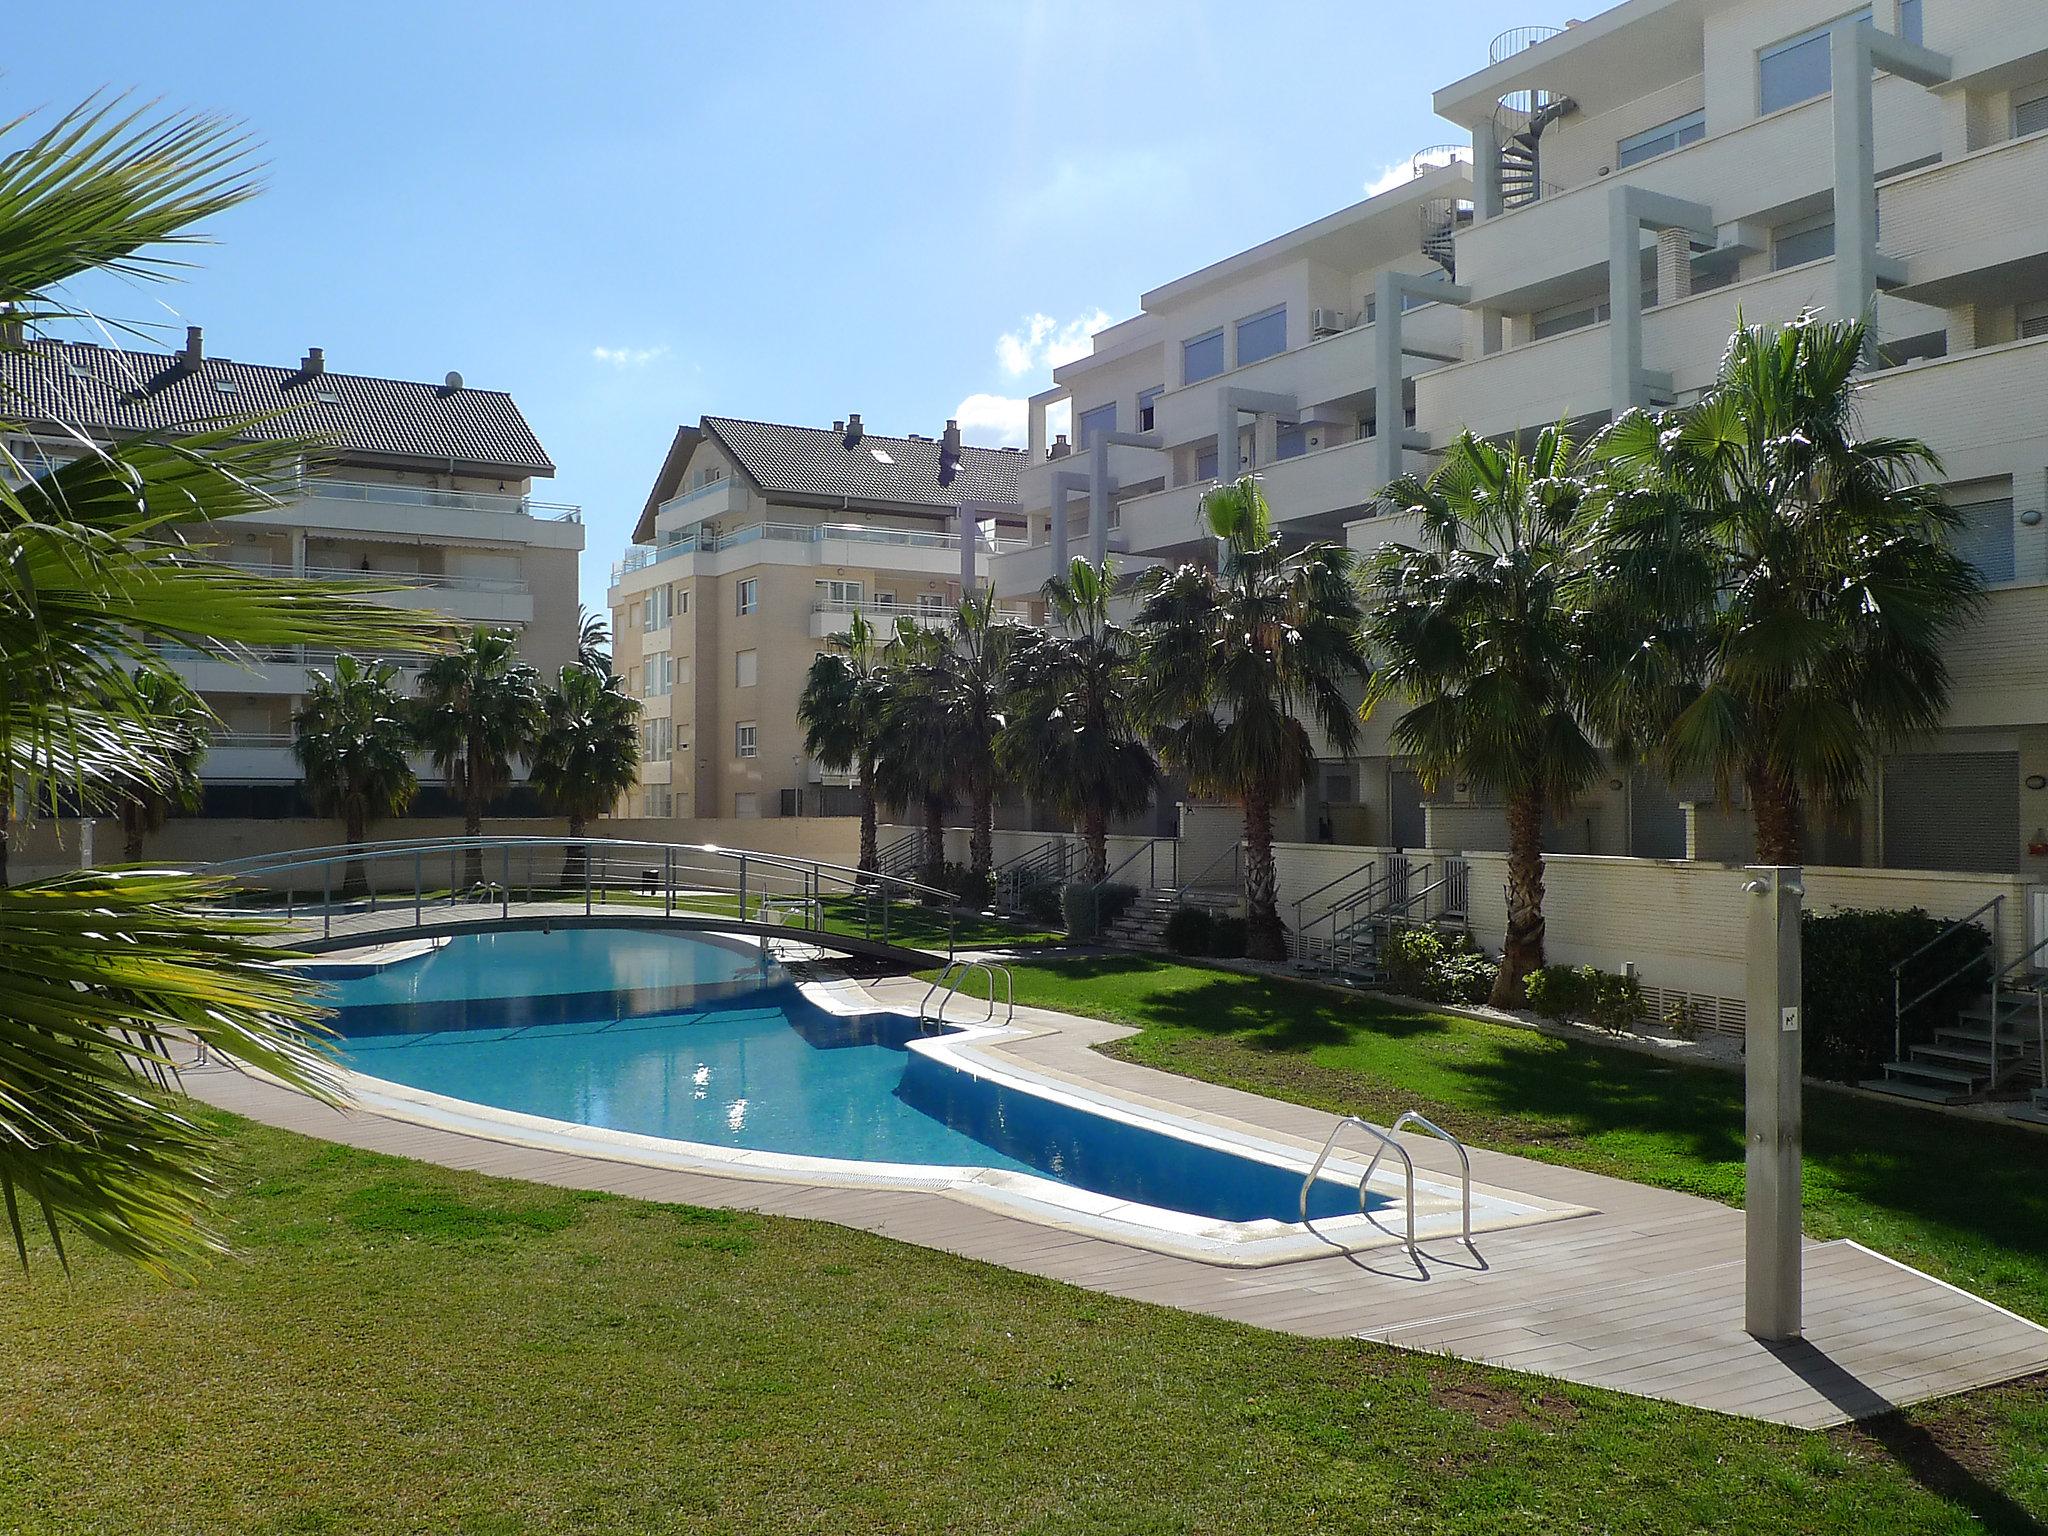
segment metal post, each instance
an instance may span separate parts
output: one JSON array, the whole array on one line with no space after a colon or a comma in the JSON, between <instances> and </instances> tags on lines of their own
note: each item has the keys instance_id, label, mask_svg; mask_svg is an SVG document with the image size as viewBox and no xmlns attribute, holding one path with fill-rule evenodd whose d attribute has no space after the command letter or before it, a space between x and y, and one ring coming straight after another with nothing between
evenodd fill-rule
<instances>
[{"instance_id":1,"label":"metal post","mask_svg":"<svg viewBox=\"0 0 2048 1536\"><path fill-rule=\"evenodd\" d=\"M510 877L511 847L507 843L502 852L501 916L509 920Z\"/></svg>"},{"instance_id":2,"label":"metal post","mask_svg":"<svg viewBox=\"0 0 2048 1536\"><path fill-rule=\"evenodd\" d=\"M740 921L745 921L747 901L747 855L743 852L738 855L738 907L737 916Z\"/></svg>"},{"instance_id":3,"label":"metal post","mask_svg":"<svg viewBox=\"0 0 2048 1536\"><path fill-rule=\"evenodd\" d=\"M585 915L590 916L592 909L592 879L589 846L586 842L583 846L583 864L585 907Z\"/></svg>"},{"instance_id":4,"label":"metal post","mask_svg":"<svg viewBox=\"0 0 2048 1536\"><path fill-rule=\"evenodd\" d=\"M423 923L423 853L415 851L415 928L421 927Z\"/></svg>"},{"instance_id":5,"label":"metal post","mask_svg":"<svg viewBox=\"0 0 2048 1536\"><path fill-rule=\"evenodd\" d=\"M1743 888L1747 895L1746 1152L1745 1327L1762 1341L1801 1338L1802 1248L1801 1226L1802 1062L1801 869L1796 866L1755 866Z\"/></svg>"},{"instance_id":6,"label":"metal post","mask_svg":"<svg viewBox=\"0 0 2048 1536\"><path fill-rule=\"evenodd\" d=\"M672 917L674 912L674 848L664 849L664 917Z\"/></svg>"},{"instance_id":7,"label":"metal post","mask_svg":"<svg viewBox=\"0 0 2048 1536\"><path fill-rule=\"evenodd\" d=\"M322 863L323 883L323 900L322 904L323 922L323 937L331 936L332 908L332 860L327 860Z\"/></svg>"}]
</instances>

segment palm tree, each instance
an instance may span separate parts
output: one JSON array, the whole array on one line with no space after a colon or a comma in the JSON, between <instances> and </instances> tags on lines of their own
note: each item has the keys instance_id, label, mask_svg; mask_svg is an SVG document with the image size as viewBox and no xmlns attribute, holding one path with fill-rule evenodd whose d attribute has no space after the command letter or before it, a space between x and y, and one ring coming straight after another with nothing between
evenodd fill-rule
<instances>
[{"instance_id":1,"label":"palm tree","mask_svg":"<svg viewBox=\"0 0 2048 1536\"><path fill-rule=\"evenodd\" d=\"M993 806L999 775L997 744L1007 723L1005 696L1009 653L1014 631L1008 620L995 617L993 589L965 596L956 611L944 660L932 668L927 680L951 726L951 762L958 787L970 810L969 864L972 875L985 889L992 882Z\"/></svg>"},{"instance_id":2,"label":"palm tree","mask_svg":"<svg viewBox=\"0 0 2048 1536\"><path fill-rule=\"evenodd\" d=\"M457 649L434 659L420 674L414 719L416 737L463 806L465 837L480 839L484 810L511 784L513 759L530 751L541 722L541 690L538 672L519 660L512 632L477 627ZM466 855L465 884L473 887L482 881L482 849L473 842Z\"/></svg>"},{"instance_id":3,"label":"palm tree","mask_svg":"<svg viewBox=\"0 0 2048 1536\"><path fill-rule=\"evenodd\" d=\"M157 756L162 772L151 779L135 779L117 790L115 809L124 831L124 857L129 864L142 861L145 837L162 829L172 807L189 810L199 805L199 769L207 750L208 732L215 718L185 681L173 674L153 668L141 668L134 674L134 700L146 709L161 741Z\"/></svg>"},{"instance_id":4,"label":"palm tree","mask_svg":"<svg viewBox=\"0 0 2048 1536\"><path fill-rule=\"evenodd\" d=\"M225 881L176 873L93 870L0 890L0 1054L7 1062L0 1104L0 1207L25 1263L27 1220L38 1220L60 1253L67 1228L160 1273L176 1273L221 1241L209 1227L214 1137L172 1090L173 1038L196 1041L221 1058L331 1096L335 1086L315 998L276 963L271 921L224 911ZM37 785L39 795L101 804L136 781L168 794L177 780L136 679L164 643L200 647L228 659L273 646L357 644L419 650L439 627L430 617L360 600L366 587L274 578L214 562L196 550L225 520L275 508L311 445L280 437L280 422L225 421L95 442L83 422L61 423L74 457L57 467L15 458L5 444L49 432L49 424L15 420L0 397L0 785ZM195 242L194 226L254 195L248 145L231 122L92 101L39 129L31 116L0 126L0 348L22 345L16 326L41 327L67 316L58 295L98 272L136 281L164 280L184 265L168 247Z\"/></svg>"},{"instance_id":5,"label":"palm tree","mask_svg":"<svg viewBox=\"0 0 2048 1536\"><path fill-rule=\"evenodd\" d=\"M1886 748L1939 725L1950 697L1945 644L1981 602L1981 578L1945 541L1956 520L1929 479L1942 473L1936 454L1918 440L1859 437L1854 407L1868 327L1861 321L1823 322L1810 313L1783 327L1743 327L1732 338L1713 386L1695 405L1662 415L1632 412L1606 429L1592 445L1603 472L1586 581L1611 660L1595 708L1619 746L1653 755L1673 777L1710 774L1723 795L1740 782L1751 806L1758 859L1775 865L1801 862L1804 804L1853 798Z\"/></svg>"},{"instance_id":6,"label":"palm tree","mask_svg":"<svg viewBox=\"0 0 2048 1536\"><path fill-rule=\"evenodd\" d=\"M1020 629L1012 645L1008 683L1010 716L999 747L1003 767L1028 792L1080 827L1086 850L1083 880L1097 885L1107 877L1106 840L1109 821L1141 812L1147 805L1158 781L1156 763L1141 735L1136 709L1138 649L1134 634L1109 620L1109 601L1114 582L1112 566L1076 559L1066 577L1049 580L1042 590L1056 629Z\"/></svg>"},{"instance_id":7,"label":"palm tree","mask_svg":"<svg viewBox=\"0 0 2048 1536\"><path fill-rule=\"evenodd\" d=\"M878 683L880 703L875 765L877 797L888 804L920 809L923 827L922 883L935 888L944 885L944 820L959 781L954 758L954 722L946 707L939 675L950 663L951 651L941 637L902 617L883 652L883 667Z\"/></svg>"},{"instance_id":8,"label":"palm tree","mask_svg":"<svg viewBox=\"0 0 2048 1536\"><path fill-rule=\"evenodd\" d=\"M639 762L638 702L627 695L615 674L578 665L563 666L556 684L543 696L541 725L534 746L529 780L565 814L571 840L583 838L588 820L612 808L637 781ZM568 862L564 883L580 881L585 855L579 844Z\"/></svg>"},{"instance_id":9,"label":"palm tree","mask_svg":"<svg viewBox=\"0 0 2048 1536\"><path fill-rule=\"evenodd\" d=\"M1272 845L1274 808L1292 801L1309 783L1317 765L1316 742L1300 716L1306 713L1338 756L1350 754L1357 738L1357 713L1343 690L1363 684L1368 674L1350 551L1321 541L1288 555L1271 532L1269 508L1254 476L1212 489L1202 501L1203 522L1218 541L1219 571L1191 564L1147 574L1136 625L1141 637L1141 715L1152 723L1160 759L1186 776L1195 793L1231 798L1243 807L1246 856L1247 954L1256 959L1284 959L1287 939L1278 914Z\"/></svg>"},{"instance_id":10,"label":"palm tree","mask_svg":"<svg viewBox=\"0 0 2048 1536\"><path fill-rule=\"evenodd\" d=\"M612 669L611 653L612 635L606 615L602 611L594 612L579 605L578 620L577 665L589 670L609 674Z\"/></svg>"},{"instance_id":11,"label":"palm tree","mask_svg":"<svg viewBox=\"0 0 2048 1536\"><path fill-rule=\"evenodd\" d=\"M829 770L842 773L851 771L858 777L861 816L859 870L872 873L879 869L875 776L884 694L880 647L863 614L854 611L846 634L832 636L827 650L814 657L797 704L798 720L805 733L805 750Z\"/></svg>"},{"instance_id":12,"label":"palm tree","mask_svg":"<svg viewBox=\"0 0 2048 1536\"><path fill-rule=\"evenodd\" d=\"M294 752L300 764L306 790L320 814L342 819L346 844L354 852L343 884L343 895L366 894L369 885L360 851L371 822L403 814L419 788L407 754L413 743L405 702L396 688L396 671L390 664L363 661L343 653L337 656L332 676L310 673L308 691L293 716Z\"/></svg>"},{"instance_id":13,"label":"palm tree","mask_svg":"<svg viewBox=\"0 0 2048 1536\"><path fill-rule=\"evenodd\" d=\"M1502 798L1507 822L1507 933L1491 1003L1506 1008L1524 1004L1523 977L1544 964L1542 839L1546 810L1566 807L1602 770L1601 752L1584 727L1583 687L1591 666L1589 624L1575 600L1573 530L1584 496L1569 438L1555 428L1542 433L1530 454L1462 434L1427 481L1403 477L1382 492L1389 504L1420 514L1419 544L1384 546L1369 564L1366 631L1376 668L1361 709L1365 717L1390 700L1410 704L1392 731L1392 745L1412 757L1426 785L1454 776Z\"/></svg>"}]
</instances>

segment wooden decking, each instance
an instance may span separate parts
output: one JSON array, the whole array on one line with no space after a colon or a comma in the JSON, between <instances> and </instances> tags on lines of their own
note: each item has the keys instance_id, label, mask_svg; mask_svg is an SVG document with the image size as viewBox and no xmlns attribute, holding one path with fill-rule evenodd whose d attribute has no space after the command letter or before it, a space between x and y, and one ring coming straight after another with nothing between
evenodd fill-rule
<instances>
[{"instance_id":1,"label":"wooden decking","mask_svg":"<svg viewBox=\"0 0 2048 1536\"><path fill-rule=\"evenodd\" d=\"M805 1186L661 1169L514 1144L364 1113L342 1113L263 1082L216 1067L189 1072L186 1086L205 1101L286 1129L456 1168L649 1199L832 1221L1093 1289L1309 1336L1358 1336L1791 1425L1818 1427L2048 1369L2048 1330L1848 1241L1806 1244L1805 1342L1767 1347L1742 1332L1743 1215L1707 1200L1482 1150L1471 1151L1474 1181L1591 1209L1593 1214L1479 1235L1476 1255L1454 1241L1425 1242L1421 1272L1398 1247L1248 1270L1147 1252L925 1192ZM1313 1150L1330 1128L1328 1115L1117 1061L1090 1048L1128 1032L1100 1022L1019 1009L1027 1035L994 1048L1025 1067ZM1455 1174L1451 1149L1421 1137L1410 1146L1418 1167ZM914 1006L923 985L897 980L868 988L884 1006Z\"/></svg>"}]
</instances>

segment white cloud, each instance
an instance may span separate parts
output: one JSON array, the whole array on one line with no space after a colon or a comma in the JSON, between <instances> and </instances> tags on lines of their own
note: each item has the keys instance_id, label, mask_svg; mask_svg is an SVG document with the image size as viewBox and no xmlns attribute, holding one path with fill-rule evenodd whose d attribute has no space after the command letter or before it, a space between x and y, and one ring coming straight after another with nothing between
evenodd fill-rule
<instances>
[{"instance_id":1,"label":"white cloud","mask_svg":"<svg viewBox=\"0 0 2048 1536\"><path fill-rule=\"evenodd\" d=\"M1374 197L1413 180L1416 174L1415 161L1405 160L1384 166L1379 174L1368 181L1365 186L1366 197ZM1470 150L1463 146L1449 146L1424 151L1419 157L1424 169L1446 165L1454 161L1470 163Z\"/></svg>"},{"instance_id":2,"label":"white cloud","mask_svg":"<svg viewBox=\"0 0 2048 1536\"><path fill-rule=\"evenodd\" d=\"M1099 307L1063 324L1043 312L1028 315L1017 329L999 336L996 343L997 358L1004 371L1013 377L1044 373L1086 355L1090 349L1089 337L1111 324L1111 316Z\"/></svg>"},{"instance_id":3,"label":"white cloud","mask_svg":"<svg viewBox=\"0 0 2048 1536\"><path fill-rule=\"evenodd\" d=\"M958 420L967 441L1000 446L1026 446L1028 438L1028 401L1023 398L983 392L969 395L960 402L952 416ZM1064 401L1048 409L1047 438L1068 430L1070 409Z\"/></svg>"},{"instance_id":4,"label":"white cloud","mask_svg":"<svg viewBox=\"0 0 2048 1536\"><path fill-rule=\"evenodd\" d=\"M591 347L591 355L594 360L620 368L642 367L667 355L670 349L666 344L645 348L613 348L602 346Z\"/></svg>"}]
</instances>

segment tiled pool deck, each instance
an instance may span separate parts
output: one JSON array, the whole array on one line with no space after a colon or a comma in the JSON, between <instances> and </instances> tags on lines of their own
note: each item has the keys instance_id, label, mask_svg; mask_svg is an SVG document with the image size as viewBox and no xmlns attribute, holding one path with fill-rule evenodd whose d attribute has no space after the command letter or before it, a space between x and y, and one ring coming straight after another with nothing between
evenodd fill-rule
<instances>
[{"instance_id":1,"label":"tiled pool deck","mask_svg":"<svg viewBox=\"0 0 2048 1536\"><path fill-rule=\"evenodd\" d=\"M199 1099L268 1124L331 1140L482 1173L655 1200L825 1220L1102 1291L1309 1336L1356 1336L1801 1427L1821 1427L2048 1369L2048 1330L1846 1240L1805 1244L1805 1341L1768 1347L1742 1332L1743 1215L1716 1202L1480 1149L1471 1150L1473 1181L1589 1210L1588 1214L1478 1235L1476 1256L1454 1240L1423 1241L1420 1270L1398 1246L1251 1269L1211 1264L1067 1231L934 1192L810 1186L661 1168L517 1144L359 1111L342 1113L274 1085L216 1067L188 1071L185 1084ZM1130 1032L1098 1021L1018 1008L1019 1035L982 1049L1043 1075L1114 1092L1138 1104L1283 1142L1311 1157L1332 1126L1327 1114L1113 1060L1092 1047ZM915 1011L925 985L900 979L860 984L879 1006ZM1455 1180L1455 1153L1427 1137L1404 1138L1419 1169Z\"/></svg>"}]
</instances>

